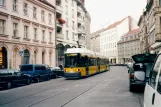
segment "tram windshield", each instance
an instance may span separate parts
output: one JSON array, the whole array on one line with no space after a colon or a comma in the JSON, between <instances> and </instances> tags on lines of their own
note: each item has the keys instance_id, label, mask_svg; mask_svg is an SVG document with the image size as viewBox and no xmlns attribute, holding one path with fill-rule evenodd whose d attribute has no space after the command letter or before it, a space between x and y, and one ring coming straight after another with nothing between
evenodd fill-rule
<instances>
[{"instance_id":1,"label":"tram windshield","mask_svg":"<svg viewBox=\"0 0 161 107\"><path fill-rule=\"evenodd\" d=\"M65 57L65 67L76 67L77 65L77 60L78 54L66 54Z\"/></svg>"},{"instance_id":2,"label":"tram windshield","mask_svg":"<svg viewBox=\"0 0 161 107\"><path fill-rule=\"evenodd\" d=\"M65 67L81 67L85 66L85 58L80 56L80 54L66 54L65 57Z\"/></svg>"}]
</instances>

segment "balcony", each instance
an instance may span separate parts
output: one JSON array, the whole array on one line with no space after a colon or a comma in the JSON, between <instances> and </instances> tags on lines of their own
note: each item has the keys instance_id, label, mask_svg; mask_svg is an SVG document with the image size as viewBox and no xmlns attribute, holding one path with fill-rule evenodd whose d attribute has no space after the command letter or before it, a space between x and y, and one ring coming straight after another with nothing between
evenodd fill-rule
<instances>
[{"instance_id":1,"label":"balcony","mask_svg":"<svg viewBox=\"0 0 161 107\"><path fill-rule=\"evenodd\" d=\"M80 28L78 28L78 33L82 33L84 31Z\"/></svg>"},{"instance_id":2,"label":"balcony","mask_svg":"<svg viewBox=\"0 0 161 107\"><path fill-rule=\"evenodd\" d=\"M62 27L64 25L62 24L61 24L57 19L56 22L57 26Z\"/></svg>"},{"instance_id":3,"label":"balcony","mask_svg":"<svg viewBox=\"0 0 161 107\"><path fill-rule=\"evenodd\" d=\"M82 8L79 6L78 5L77 10L80 12L82 12Z\"/></svg>"},{"instance_id":4,"label":"balcony","mask_svg":"<svg viewBox=\"0 0 161 107\"><path fill-rule=\"evenodd\" d=\"M63 9L61 5L56 5L56 11L60 13L63 13Z\"/></svg>"},{"instance_id":5,"label":"balcony","mask_svg":"<svg viewBox=\"0 0 161 107\"><path fill-rule=\"evenodd\" d=\"M64 35L62 34L57 33L57 39L64 39Z\"/></svg>"},{"instance_id":6,"label":"balcony","mask_svg":"<svg viewBox=\"0 0 161 107\"><path fill-rule=\"evenodd\" d=\"M80 22L81 24L82 20L81 17L79 17L77 18L78 22Z\"/></svg>"}]
</instances>

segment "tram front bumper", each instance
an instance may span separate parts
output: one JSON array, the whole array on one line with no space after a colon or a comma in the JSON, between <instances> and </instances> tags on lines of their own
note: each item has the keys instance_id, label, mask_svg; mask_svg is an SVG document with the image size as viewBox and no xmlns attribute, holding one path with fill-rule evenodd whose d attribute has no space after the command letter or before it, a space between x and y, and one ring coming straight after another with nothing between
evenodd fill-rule
<instances>
[{"instance_id":1,"label":"tram front bumper","mask_svg":"<svg viewBox=\"0 0 161 107\"><path fill-rule=\"evenodd\" d=\"M73 73L69 73L65 72L64 74L65 78L80 78L81 77L81 73L79 72L75 73L77 72Z\"/></svg>"}]
</instances>

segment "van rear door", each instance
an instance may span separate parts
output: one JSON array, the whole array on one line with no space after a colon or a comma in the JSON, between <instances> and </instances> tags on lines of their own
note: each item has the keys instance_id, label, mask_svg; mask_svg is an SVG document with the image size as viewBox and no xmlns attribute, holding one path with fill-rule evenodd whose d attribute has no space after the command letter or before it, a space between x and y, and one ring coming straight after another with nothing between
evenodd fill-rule
<instances>
[{"instance_id":1,"label":"van rear door","mask_svg":"<svg viewBox=\"0 0 161 107\"><path fill-rule=\"evenodd\" d=\"M149 81L146 85L144 96L144 101L145 107L161 107L161 104L160 100L161 102L161 97L158 91L158 78L160 73L161 67L161 55L159 55L150 74Z\"/></svg>"}]
</instances>

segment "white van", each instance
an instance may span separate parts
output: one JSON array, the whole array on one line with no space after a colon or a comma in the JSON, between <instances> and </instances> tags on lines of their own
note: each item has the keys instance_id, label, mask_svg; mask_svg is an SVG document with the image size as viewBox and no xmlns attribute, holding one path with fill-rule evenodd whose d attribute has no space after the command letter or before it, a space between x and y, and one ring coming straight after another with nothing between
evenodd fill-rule
<instances>
[{"instance_id":1,"label":"white van","mask_svg":"<svg viewBox=\"0 0 161 107\"><path fill-rule=\"evenodd\" d=\"M144 107L161 107L161 52L157 57L155 62L151 70L150 77L149 75L149 80L146 84L144 96Z\"/></svg>"}]
</instances>

